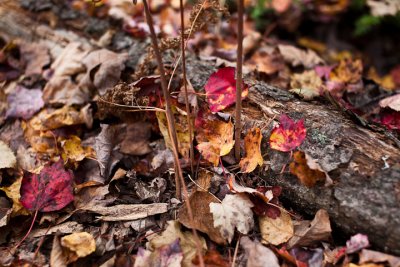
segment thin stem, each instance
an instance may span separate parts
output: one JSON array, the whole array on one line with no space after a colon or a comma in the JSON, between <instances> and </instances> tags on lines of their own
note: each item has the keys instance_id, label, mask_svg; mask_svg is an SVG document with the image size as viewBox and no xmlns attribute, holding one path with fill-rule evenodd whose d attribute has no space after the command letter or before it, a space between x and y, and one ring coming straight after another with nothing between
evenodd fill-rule
<instances>
[{"instance_id":1,"label":"thin stem","mask_svg":"<svg viewBox=\"0 0 400 267\"><path fill-rule=\"evenodd\" d=\"M241 236L241 234L239 234L239 237L236 244L233 258L231 267L234 267L236 263L236 260L238 252L239 245Z\"/></svg>"},{"instance_id":2,"label":"thin stem","mask_svg":"<svg viewBox=\"0 0 400 267\"><path fill-rule=\"evenodd\" d=\"M14 251L15 250L24 242L31 232L32 229L35 221L37 217L38 211L38 209L36 209L35 213L33 218L29 229L25 235L20 242L14 247Z\"/></svg>"},{"instance_id":3,"label":"thin stem","mask_svg":"<svg viewBox=\"0 0 400 267\"><path fill-rule=\"evenodd\" d=\"M191 121L191 110L189 104L188 92L187 88L186 67L185 47L184 36L184 11L183 0L180 0L180 6L181 28L181 46L182 68L183 76L184 94L186 107L187 119L189 133L190 147L190 164L191 172L192 176L194 173L194 169L193 165L194 159L193 135L193 129Z\"/></svg>"},{"instance_id":4,"label":"thin stem","mask_svg":"<svg viewBox=\"0 0 400 267\"><path fill-rule=\"evenodd\" d=\"M243 5L244 0L238 0L238 26L237 24L238 30L238 42L237 55L236 78L236 96L235 119L235 157L238 162L240 159L240 148L241 126L241 119L242 99L241 94L242 96L242 75L243 53Z\"/></svg>"},{"instance_id":5,"label":"thin stem","mask_svg":"<svg viewBox=\"0 0 400 267\"><path fill-rule=\"evenodd\" d=\"M169 134L170 134L171 143L173 144L174 153L175 173L176 195L177 199L181 197L181 190L180 179L179 175L182 174L182 169L181 171L179 160L176 156L178 154L177 150L178 146L177 137L174 118L171 107L171 102L169 93L167 87L167 82L165 74L165 70L163 64L160 51L158 45L156 34L154 29L152 17L150 11L147 0L143 0L144 9L146 17L150 32L150 35L160 74L161 86L166 106L166 114Z\"/></svg>"}]
</instances>

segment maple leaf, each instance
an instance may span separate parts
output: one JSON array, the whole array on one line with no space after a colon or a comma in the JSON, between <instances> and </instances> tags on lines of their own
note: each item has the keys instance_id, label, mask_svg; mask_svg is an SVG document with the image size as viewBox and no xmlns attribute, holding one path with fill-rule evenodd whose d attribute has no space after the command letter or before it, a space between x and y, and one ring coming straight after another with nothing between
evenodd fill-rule
<instances>
[{"instance_id":1,"label":"maple leaf","mask_svg":"<svg viewBox=\"0 0 400 267\"><path fill-rule=\"evenodd\" d=\"M196 129L199 133L195 136L198 142L197 148L205 159L210 162L217 166L219 162L221 156L227 155L230 152L234 145L233 135L234 133L234 127L231 121L225 122L217 119L216 116L210 113L208 114L203 114L200 112L199 116L196 120Z\"/></svg>"},{"instance_id":2,"label":"maple leaf","mask_svg":"<svg viewBox=\"0 0 400 267\"><path fill-rule=\"evenodd\" d=\"M262 136L261 132L259 128L252 128L247 134L244 139L245 145L246 157L241 160L239 164L241 168L242 172L249 173L253 171L257 166L257 165L262 166L263 162L263 157L262 157L260 148L261 144Z\"/></svg>"},{"instance_id":3,"label":"maple leaf","mask_svg":"<svg viewBox=\"0 0 400 267\"><path fill-rule=\"evenodd\" d=\"M73 175L71 171L66 171L63 165L63 161L60 159L59 161L53 164L48 164L41 170L39 174L29 173L25 173L22 181L20 193L21 195L20 202L25 208L31 211L51 212L59 210L63 208L73 201Z\"/></svg>"},{"instance_id":4,"label":"maple leaf","mask_svg":"<svg viewBox=\"0 0 400 267\"><path fill-rule=\"evenodd\" d=\"M236 92L235 67L226 67L220 69L216 72L211 75L205 86L206 95L206 99L212 112L218 112L235 103L236 99ZM243 83L242 96L243 100L248 94L248 87Z\"/></svg>"},{"instance_id":5,"label":"maple leaf","mask_svg":"<svg viewBox=\"0 0 400 267\"><path fill-rule=\"evenodd\" d=\"M236 194L234 195L226 195L222 203L209 203L210 210L213 215L214 223L214 227L219 228L221 235L230 243L233 237L235 228L240 232L246 235L252 228L254 226L253 213L251 209L254 205L245 194Z\"/></svg>"},{"instance_id":6,"label":"maple leaf","mask_svg":"<svg viewBox=\"0 0 400 267\"><path fill-rule=\"evenodd\" d=\"M301 145L304 140L306 136L306 130L304 126L304 119L295 122L289 117L285 114L282 114L280 118L280 124L278 127L274 128L271 134L270 139L270 145L272 149L278 150L283 152L287 152L291 151Z\"/></svg>"}]
</instances>

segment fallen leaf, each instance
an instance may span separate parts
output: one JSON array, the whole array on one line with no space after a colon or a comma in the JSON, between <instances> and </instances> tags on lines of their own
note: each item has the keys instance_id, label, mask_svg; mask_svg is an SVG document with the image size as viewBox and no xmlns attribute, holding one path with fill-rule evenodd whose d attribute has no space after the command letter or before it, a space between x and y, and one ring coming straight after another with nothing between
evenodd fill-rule
<instances>
[{"instance_id":1,"label":"fallen leaf","mask_svg":"<svg viewBox=\"0 0 400 267\"><path fill-rule=\"evenodd\" d=\"M252 128L246 135L244 140L246 156L241 160L239 164L242 172L249 173L253 171L257 166L257 165L262 166L263 164L263 158L261 154L261 143L262 137L261 130L258 128Z\"/></svg>"},{"instance_id":2,"label":"fallen leaf","mask_svg":"<svg viewBox=\"0 0 400 267\"><path fill-rule=\"evenodd\" d=\"M84 210L102 215L98 218L104 221L130 221L148 217L153 215L158 214L164 213L168 211L168 203L154 203L152 204L124 204L107 207L101 206L82 207L81 210Z\"/></svg>"},{"instance_id":3,"label":"fallen leaf","mask_svg":"<svg viewBox=\"0 0 400 267\"><path fill-rule=\"evenodd\" d=\"M350 253L349 254L357 252L364 248L368 247L370 245L369 243L368 236L361 234L357 234L353 236L346 242L346 253Z\"/></svg>"},{"instance_id":4,"label":"fallen leaf","mask_svg":"<svg viewBox=\"0 0 400 267\"><path fill-rule=\"evenodd\" d=\"M147 183L139 179L135 182L134 189L135 189L135 193L139 198L141 200L147 200L156 203L158 203L160 200L167 187L167 181L161 177L157 177Z\"/></svg>"},{"instance_id":5,"label":"fallen leaf","mask_svg":"<svg viewBox=\"0 0 400 267\"><path fill-rule=\"evenodd\" d=\"M27 215L31 214L24 208L20 202L20 196L21 198L20 192L22 177L16 180L13 184L8 187L0 187L0 191L1 190L6 193L7 197L11 199L13 203L12 212L11 216L14 217L14 216L23 215Z\"/></svg>"},{"instance_id":6,"label":"fallen leaf","mask_svg":"<svg viewBox=\"0 0 400 267\"><path fill-rule=\"evenodd\" d=\"M183 259L183 254L180 245L179 239L168 245L162 246L153 251L145 250L139 247L135 262L134 267L150 267L154 266L167 267L181 267L181 263Z\"/></svg>"},{"instance_id":7,"label":"fallen leaf","mask_svg":"<svg viewBox=\"0 0 400 267\"><path fill-rule=\"evenodd\" d=\"M183 113L178 112L178 108L173 105L171 109L175 119L175 126L178 144L178 150L181 155L185 158L189 158L190 145L193 140L190 140L190 135L188 129L189 127L186 114L181 114ZM168 124L166 114L165 112L156 112L159 127L168 148L172 149L172 143L169 135L168 128Z\"/></svg>"},{"instance_id":8,"label":"fallen leaf","mask_svg":"<svg viewBox=\"0 0 400 267\"><path fill-rule=\"evenodd\" d=\"M227 67L219 69L216 73L211 74L205 86L206 95L206 99L212 112L217 112L222 110L236 102L236 91L235 68L233 67ZM248 95L248 88L243 82L242 89L242 100Z\"/></svg>"},{"instance_id":9,"label":"fallen leaf","mask_svg":"<svg viewBox=\"0 0 400 267\"><path fill-rule=\"evenodd\" d=\"M350 84L354 84L360 81L362 76L363 68L362 61L358 59L353 61L352 59L345 59L341 60L338 66L337 66L331 71L330 76L330 80L334 82L338 82L346 84L348 83Z\"/></svg>"},{"instance_id":10,"label":"fallen leaf","mask_svg":"<svg viewBox=\"0 0 400 267\"><path fill-rule=\"evenodd\" d=\"M261 48L256 51L249 60L246 61L246 66L247 66L251 69L256 70L259 72L269 75L273 74L283 69L285 65L282 57L276 50L270 51L266 48L261 47Z\"/></svg>"},{"instance_id":11,"label":"fallen leaf","mask_svg":"<svg viewBox=\"0 0 400 267\"><path fill-rule=\"evenodd\" d=\"M39 43L20 42L18 43L20 50L21 56L26 64L25 71L24 75L28 76L36 74L42 74L43 67L49 64L51 59L49 53L47 46Z\"/></svg>"},{"instance_id":12,"label":"fallen leaf","mask_svg":"<svg viewBox=\"0 0 400 267\"><path fill-rule=\"evenodd\" d=\"M276 246L286 242L292 237L294 233L294 229L291 217L287 212L281 212L279 217L274 219L267 216L261 216L257 219L259 219L259 225L262 238L261 242L266 245L271 244Z\"/></svg>"},{"instance_id":13,"label":"fallen leaf","mask_svg":"<svg viewBox=\"0 0 400 267\"><path fill-rule=\"evenodd\" d=\"M7 96L7 99L9 106L6 113L6 118L21 118L26 120L29 119L45 105L42 99L42 91L39 89L27 89L21 86L17 85L15 89Z\"/></svg>"},{"instance_id":14,"label":"fallen leaf","mask_svg":"<svg viewBox=\"0 0 400 267\"><path fill-rule=\"evenodd\" d=\"M230 152L234 145L233 135L234 133L234 127L231 121L224 122L216 118L212 114L202 123L196 123L196 128L197 132L196 139L198 143L197 148L205 159L216 166L219 165L220 157L226 155Z\"/></svg>"},{"instance_id":15,"label":"fallen leaf","mask_svg":"<svg viewBox=\"0 0 400 267\"><path fill-rule=\"evenodd\" d=\"M236 194L234 195L226 195L222 202L222 203L209 203L210 211L213 215L214 223L214 227L218 228L223 238L225 238L230 243L234 235L235 228L243 234L247 234L254 226L253 213L251 209L254 205L245 194Z\"/></svg>"},{"instance_id":16,"label":"fallen leaf","mask_svg":"<svg viewBox=\"0 0 400 267\"><path fill-rule=\"evenodd\" d=\"M96 244L94 239L92 235L86 232L78 232L62 237L61 240L61 246L67 249L67 253L68 263L75 262L78 258L82 258L87 256L93 253L96 249Z\"/></svg>"},{"instance_id":17,"label":"fallen leaf","mask_svg":"<svg viewBox=\"0 0 400 267\"><path fill-rule=\"evenodd\" d=\"M306 247L321 241L325 241L329 239L331 235L331 228L328 214L325 210L321 209L316 213L315 218L311 221L302 221L299 225L295 225L294 236L289 240L288 244L288 248L297 247Z\"/></svg>"},{"instance_id":18,"label":"fallen leaf","mask_svg":"<svg viewBox=\"0 0 400 267\"><path fill-rule=\"evenodd\" d=\"M148 235L147 239L149 240L148 249L152 251L163 246L170 244L180 238L180 244L183 254L182 267L189 267L193 266L192 261L195 257L197 253L197 247L196 243L195 238L191 232L182 232L180 224L178 221L168 221L166 229L160 234ZM199 235L200 242L200 246L203 253L207 248L204 238Z\"/></svg>"},{"instance_id":19,"label":"fallen leaf","mask_svg":"<svg viewBox=\"0 0 400 267\"><path fill-rule=\"evenodd\" d=\"M13 152L8 146L7 144L0 140L0 154L2 155L0 158L0 169L7 168L14 168L16 164L16 158Z\"/></svg>"},{"instance_id":20,"label":"fallen leaf","mask_svg":"<svg viewBox=\"0 0 400 267\"><path fill-rule=\"evenodd\" d=\"M237 183L234 175L230 173L230 175L227 182L228 185L230 190L235 193L249 193L261 198L265 203L268 203L274 196L272 190L265 190L265 192L259 191L259 190L248 187L243 186Z\"/></svg>"},{"instance_id":21,"label":"fallen leaf","mask_svg":"<svg viewBox=\"0 0 400 267\"><path fill-rule=\"evenodd\" d=\"M267 265L269 267L280 267L278 259L274 253L268 248L264 246L260 243L256 241L251 241L249 237L245 236L240 239L240 243L245 251L247 260L246 267L263 267Z\"/></svg>"},{"instance_id":22,"label":"fallen leaf","mask_svg":"<svg viewBox=\"0 0 400 267\"><path fill-rule=\"evenodd\" d=\"M311 50L307 50L305 51L290 45L286 45L280 44L282 45L278 45L278 48L283 57L286 62L290 63L293 67L299 66L303 66L307 68L312 68L319 64L324 63L324 62L315 52Z\"/></svg>"},{"instance_id":23,"label":"fallen leaf","mask_svg":"<svg viewBox=\"0 0 400 267\"><path fill-rule=\"evenodd\" d=\"M280 125L272 130L270 138L270 145L272 149L278 150L284 152L288 152L293 150L299 146L304 140L306 136L306 129L304 126L304 119L295 122L289 117L285 114L282 114L280 118Z\"/></svg>"},{"instance_id":24,"label":"fallen leaf","mask_svg":"<svg viewBox=\"0 0 400 267\"><path fill-rule=\"evenodd\" d=\"M388 107L396 111L400 111L400 94L397 94L380 100L379 105L380 107L384 108Z\"/></svg>"},{"instance_id":25,"label":"fallen leaf","mask_svg":"<svg viewBox=\"0 0 400 267\"><path fill-rule=\"evenodd\" d=\"M363 249L359 254L359 262L360 264L364 264L369 262L376 263L381 263L388 262L390 267L400 267L400 258L391 255L376 251L365 249Z\"/></svg>"},{"instance_id":26,"label":"fallen leaf","mask_svg":"<svg viewBox=\"0 0 400 267\"><path fill-rule=\"evenodd\" d=\"M373 16L377 16L377 17L390 15L391 16L395 16L400 10L400 3L396 0L387 0L383 1L379 0L367 0L366 2L370 9Z\"/></svg>"},{"instance_id":27,"label":"fallen leaf","mask_svg":"<svg viewBox=\"0 0 400 267\"><path fill-rule=\"evenodd\" d=\"M293 161L289 164L290 169L290 173L298 177L301 183L308 187L313 187L318 182L323 181L327 178L326 177L325 173L317 169L312 169L308 166L306 158L305 153L301 151L296 151L293 155Z\"/></svg>"},{"instance_id":28,"label":"fallen leaf","mask_svg":"<svg viewBox=\"0 0 400 267\"><path fill-rule=\"evenodd\" d=\"M30 235L32 237L40 237L57 234L71 234L71 233L83 231L84 227L83 225L78 223L74 221L67 221L69 222L62 223L51 227L47 227L39 229L33 229Z\"/></svg>"},{"instance_id":29,"label":"fallen leaf","mask_svg":"<svg viewBox=\"0 0 400 267\"><path fill-rule=\"evenodd\" d=\"M66 258L64 254L61 246L60 239L56 234L53 239L52 247L50 255L50 266L65 267L67 267L68 263Z\"/></svg>"},{"instance_id":30,"label":"fallen leaf","mask_svg":"<svg viewBox=\"0 0 400 267\"><path fill-rule=\"evenodd\" d=\"M198 104L197 95L195 90L189 79L188 78L186 82L187 84L187 89L189 105L191 106L194 111L197 111L198 109ZM180 89L178 96L178 102L182 104L184 104L186 103L185 98L185 89L183 85Z\"/></svg>"},{"instance_id":31,"label":"fallen leaf","mask_svg":"<svg viewBox=\"0 0 400 267\"><path fill-rule=\"evenodd\" d=\"M4 197L0 197L0 228L7 225L11 216L13 209L12 209L8 199Z\"/></svg>"},{"instance_id":32,"label":"fallen leaf","mask_svg":"<svg viewBox=\"0 0 400 267\"><path fill-rule=\"evenodd\" d=\"M298 74L293 74L291 78L291 82L290 85L291 87L290 92L293 92L299 95L305 100L311 100L315 97L318 97L323 89L323 83L321 79L314 70L307 70L302 73Z\"/></svg>"},{"instance_id":33,"label":"fallen leaf","mask_svg":"<svg viewBox=\"0 0 400 267\"><path fill-rule=\"evenodd\" d=\"M71 171L66 171L63 165L63 161L59 160L58 162L44 166L39 174L29 173L24 173L20 191L21 196L20 201L25 208L31 211L36 211L47 212L60 210L74 200L73 191L73 175Z\"/></svg>"},{"instance_id":34,"label":"fallen leaf","mask_svg":"<svg viewBox=\"0 0 400 267\"><path fill-rule=\"evenodd\" d=\"M121 144L120 152L131 155L136 156L140 156L145 155L153 151L149 145L149 140L151 136L151 129L152 125L147 122L136 122L129 125L128 123L125 134Z\"/></svg>"},{"instance_id":35,"label":"fallen leaf","mask_svg":"<svg viewBox=\"0 0 400 267\"><path fill-rule=\"evenodd\" d=\"M76 163L81 161L85 158L95 158L96 156L94 151L93 148L89 147L83 147L81 143L81 139L77 136L73 135L68 139L64 140L61 143L61 147L63 148L62 157L65 163L71 161L72 163Z\"/></svg>"},{"instance_id":36,"label":"fallen leaf","mask_svg":"<svg viewBox=\"0 0 400 267\"><path fill-rule=\"evenodd\" d=\"M191 207L192 211L196 211L193 214L193 221L189 219L188 211L186 205L182 205L179 211L178 219L181 224L188 228L197 230L207 234L211 240L219 244L226 244L225 239L221 235L219 230L213 226L213 216L210 211L210 203L219 203L217 199L207 192L201 191L196 191L190 196L189 200Z\"/></svg>"}]
</instances>

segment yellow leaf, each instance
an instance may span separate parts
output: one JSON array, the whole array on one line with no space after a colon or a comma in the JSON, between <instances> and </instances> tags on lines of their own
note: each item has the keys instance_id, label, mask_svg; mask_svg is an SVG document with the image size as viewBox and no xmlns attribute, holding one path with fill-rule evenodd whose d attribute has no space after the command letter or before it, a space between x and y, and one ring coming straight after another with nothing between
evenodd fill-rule
<instances>
[{"instance_id":1,"label":"yellow leaf","mask_svg":"<svg viewBox=\"0 0 400 267\"><path fill-rule=\"evenodd\" d=\"M95 157L95 151L90 147L82 147L81 143L81 139L77 136L73 135L68 139L61 142L61 145L63 149L62 156L62 157L65 162L69 161L76 162L82 161L84 158L91 157L91 158Z\"/></svg>"},{"instance_id":2,"label":"yellow leaf","mask_svg":"<svg viewBox=\"0 0 400 267\"><path fill-rule=\"evenodd\" d=\"M279 217L273 219L267 216L259 216L259 225L262 237L261 243L266 244L279 245L288 241L292 237L294 233L294 229L291 217L287 212L281 212Z\"/></svg>"},{"instance_id":3,"label":"yellow leaf","mask_svg":"<svg viewBox=\"0 0 400 267\"><path fill-rule=\"evenodd\" d=\"M311 100L315 97L319 96L320 92L323 88L323 83L321 79L314 70L310 70L304 72L300 74L293 74L292 76L290 85L291 87L290 91L295 93L299 95L305 99L306 100Z\"/></svg>"},{"instance_id":4,"label":"yellow leaf","mask_svg":"<svg viewBox=\"0 0 400 267\"><path fill-rule=\"evenodd\" d=\"M85 257L93 253L96 249L96 244L94 239L92 235L86 232L78 232L65 236L61 238L61 245L67 249L68 258L68 262L70 263L75 261L79 258Z\"/></svg>"},{"instance_id":5,"label":"yellow leaf","mask_svg":"<svg viewBox=\"0 0 400 267\"><path fill-rule=\"evenodd\" d=\"M19 177L13 184L8 187L0 187L0 191L1 190L6 193L7 197L11 199L13 202L11 218L19 215L29 215L30 213L29 211L22 206L19 200L21 196L20 194L20 190L22 179L22 177Z\"/></svg>"},{"instance_id":6,"label":"yellow leaf","mask_svg":"<svg viewBox=\"0 0 400 267\"><path fill-rule=\"evenodd\" d=\"M260 148L261 144L262 136L261 132L259 128L252 128L247 134L244 140L245 144L245 147L246 157L241 160L239 164L242 172L249 173L253 171L257 166L257 165L262 166L263 162L263 157L262 157Z\"/></svg>"}]
</instances>

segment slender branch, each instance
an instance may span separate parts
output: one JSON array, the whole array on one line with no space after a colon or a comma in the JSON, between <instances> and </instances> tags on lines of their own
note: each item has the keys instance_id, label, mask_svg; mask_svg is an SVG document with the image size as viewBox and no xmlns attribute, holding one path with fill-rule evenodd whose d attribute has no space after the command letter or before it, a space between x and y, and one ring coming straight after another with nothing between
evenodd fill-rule
<instances>
[{"instance_id":1,"label":"slender branch","mask_svg":"<svg viewBox=\"0 0 400 267\"><path fill-rule=\"evenodd\" d=\"M161 86L166 105L166 113L168 128L168 130L173 148L174 152L175 173L176 193L176 197L179 198L181 197L181 190L180 179L179 175L182 175L182 171L180 166L177 149L178 147L177 137L174 118L171 107L171 102L169 93L167 87L167 82L165 74L165 70L163 64L160 51L158 45L157 37L155 32L152 18L148 4L147 0L143 0L144 9L146 17L150 32L150 35L160 74Z\"/></svg>"},{"instance_id":2,"label":"slender branch","mask_svg":"<svg viewBox=\"0 0 400 267\"><path fill-rule=\"evenodd\" d=\"M243 86L242 77L243 51L243 5L244 0L238 0L239 4L238 5L238 36L237 38L238 42L237 55L236 78L236 96L235 119L235 157L238 162L240 159L240 148L241 126L241 119L242 99L241 94L242 96L242 84Z\"/></svg>"},{"instance_id":3,"label":"slender branch","mask_svg":"<svg viewBox=\"0 0 400 267\"><path fill-rule=\"evenodd\" d=\"M183 0L180 0L180 6L181 28L181 46L182 68L183 76L184 94L186 107L187 119L189 133L190 147L190 162L191 172L192 176L194 173L194 169L193 165L194 159L193 135L193 130L191 116L192 115L191 110L189 104L188 92L187 87L186 66L185 48L184 35L184 28L185 30L184 21L184 11Z\"/></svg>"}]
</instances>

